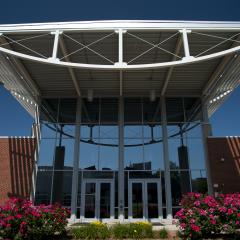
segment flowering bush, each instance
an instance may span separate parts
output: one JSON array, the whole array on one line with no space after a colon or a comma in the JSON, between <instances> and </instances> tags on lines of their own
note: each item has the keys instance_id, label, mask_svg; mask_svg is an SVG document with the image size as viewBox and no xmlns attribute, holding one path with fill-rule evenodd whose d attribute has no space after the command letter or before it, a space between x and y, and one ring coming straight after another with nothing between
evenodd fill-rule
<instances>
[{"instance_id":1,"label":"flowering bush","mask_svg":"<svg viewBox=\"0 0 240 240\"><path fill-rule=\"evenodd\" d=\"M57 204L48 206L44 205L34 206L31 201L24 199L15 198L11 198L4 206L0 206L0 239L16 239L14 240L23 239L42 239L46 237L53 236L56 234L63 234L65 231L65 227L67 224L67 218L69 214L69 210L64 208Z\"/></svg>"},{"instance_id":2,"label":"flowering bush","mask_svg":"<svg viewBox=\"0 0 240 240\"><path fill-rule=\"evenodd\" d=\"M208 237L214 234L235 234L237 229L240 229L240 194L221 194L216 197L210 196L206 196L202 194L198 193L189 193L185 195L181 201L181 210L177 212L175 218L179 220L178 224L180 228L180 232L188 239L193 239L203 237Z\"/></svg>"}]
</instances>

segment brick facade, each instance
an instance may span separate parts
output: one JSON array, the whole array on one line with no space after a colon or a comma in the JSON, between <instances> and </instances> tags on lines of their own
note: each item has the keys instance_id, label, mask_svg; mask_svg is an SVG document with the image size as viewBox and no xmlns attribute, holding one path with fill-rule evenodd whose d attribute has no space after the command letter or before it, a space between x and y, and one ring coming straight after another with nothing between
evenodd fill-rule
<instances>
[{"instance_id":1,"label":"brick facade","mask_svg":"<svg viewBox=\"0 0 240 240\"><path fill-rule=\"evenodd\" d=\"M27 137L20 137L18 138L11 137L7 138L0 138L0 204L4 203L7 199L7 198L11 196L28 197L30 196L32 176L32 172L34 160L34 139Z\"/></svg>"},{"instance_id":2,"label":"brick facade","mask_svg":"<svg viewBox=\"0 0 240 240\"><path fill-rule=\"evenodd\" d=\"M231 193L236 192L240 192L240 137L223 137L219 138L209 137L207 141L210 164L210 168L212 179L213 184L214 192Z\"/></svg>"}]
</instances>

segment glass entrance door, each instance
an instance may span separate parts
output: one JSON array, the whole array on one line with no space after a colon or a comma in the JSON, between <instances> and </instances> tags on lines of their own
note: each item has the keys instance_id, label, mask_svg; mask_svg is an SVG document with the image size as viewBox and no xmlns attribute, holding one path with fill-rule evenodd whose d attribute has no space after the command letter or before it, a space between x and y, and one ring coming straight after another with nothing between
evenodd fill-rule
<instances>
[{"instance_id":1,"label":"glass entrance door","mask_svg":"<svg viewBox=\"0 0 240 240\"><path fill-rule=\"evenodd\" d=\"M160 180L158 179L130 179L129 182L128 194L129 198L129 219L137 219L135 220L146 219L150 220L159 219L162 215L162 206L161 187Z\"/></svg>"},{"instance_id":2,"label":"glass entrance door","mask_svg":"<svg viewBox=\"0 0 240 240\"><path fill-rule=\"evenodd\" d=\"M109 219L114 218L114 189L113 180L85 179L83 182L82 188L82 192L83 196L82 195L83 203L82 201L83 210L81 215L83 219Z\"/></svg>"}]
</instances>

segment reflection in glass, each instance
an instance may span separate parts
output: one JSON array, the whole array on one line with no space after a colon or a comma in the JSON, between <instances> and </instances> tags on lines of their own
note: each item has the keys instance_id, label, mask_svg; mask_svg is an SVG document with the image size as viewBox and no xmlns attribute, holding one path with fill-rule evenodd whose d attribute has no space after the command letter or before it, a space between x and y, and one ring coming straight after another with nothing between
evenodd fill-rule
<instances>
[{"instance_id":1,"label":"reflection in glass","mask_svg":"<svg viewBox=\"0 0 240 240\"><path fill-rule=\"evenodd\" d=\"M110 197L111 196L110 191L111 187L110 183L100 183L100 218L110 218L110 208L111 204Z\"/></svg>"},{"instance_id":2,"label":"reflection in glass","mask_svg":"<svg viewBox=\"0 0 240 240\"><path fill-rule=\"evenodd\" d=\"M55 152L55 143L56 143L55 139L42 139L40 143L40 150L38 162L38 166L51 166L53 165L53 161Z\"/></svg>"},{"instance_id":3,"label":"reflection in glass","mask_svg":"<svg viewBox=\"0 0 240 240\"><path fill-rule=\"evenodd\" d=\"M132 183L132 217L135 218L143 218L143 187L142 183Z\"/></svg>"},{"instance_id":4,"label":"reflection in glass","mask_svg":"<svg viewBox=\"0 0 240 240\"><path fill-rule=\"evenodd\" d=\"M205 173L205 171L193 170L191 171L192 181L192 191L194 192L207 193L207 181Z\"/></svg>"},{"instance_id":5,"label":"reflection in glass","mask_svg":"<svg viewBox=\"0 0 240 240\"><path fill-rule=\"evenodd\" d=\"M70 207L71 205L71 195L72 175L72 171L55 171L54 174L53 179L52 198L52 203L60 203L61 205Z\"/></svg>"},{"instance_id":6,"label":"reflection in glass","mask_svg":"<svg viewBox=\"0 0 240 240\"><path fill-rule=\"evenodd\" d=\"M180 171L171 171L171 184L172 200L172 205L174 206L178 206L181 200L182 196L181 184L180 177L181 179Z\"/></svg>"},{"instance_id":7,"label":"reflection in glass","mask_svg":"<svg viewBox=\"0 0 240 240\"><path fill-rule=\"evenodd\" d=\"M35 202L36 205L43 204L50 204L51 198L51 189L52 175L52 171L42 171L38 170L36 185Z\"/></svg>"},{"instance_id":8,"label":"reflection in glass","mask_svg":"<svg viewBox=\"0 0 240 240\"><path fill-rule=\"evenodd\" d=\"M85 188L86 186L85 193L85 217L88 218L94 218L95 216L95 207L96 191L96 184L94 183L86 183Z\"/></svg>"},{"instance_id":9,"label":"reflection in glass","mask_svg":"<svg viewBox=\"0 0 240 240\"><path fill-rule=\"evenodd\" d=\"M158 218L158 194L157 183L147 183L147 191L148 207L148 218Z\"/></svg>"}]
</instances>

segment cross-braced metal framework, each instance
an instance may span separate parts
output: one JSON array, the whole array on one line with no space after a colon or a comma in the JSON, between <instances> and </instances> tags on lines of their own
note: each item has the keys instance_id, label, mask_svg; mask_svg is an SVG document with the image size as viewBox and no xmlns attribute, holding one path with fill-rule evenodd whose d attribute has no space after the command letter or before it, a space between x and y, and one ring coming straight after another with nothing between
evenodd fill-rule
<instances>
[{"instance_id":1,"label":"cross-braced metal framework","mask_svg":"<svg viewBox=\"0 0 240 240\"><path fill-rule=\"evenodd\" d=\"M240 41L236 38L240 35L239 28L233 29L225 28L229 33L222 34L223 29L210 28L202 29L193 28L189 27L176 29L168 29L159 27L159 29L153 28L149 23L149 28L145 29L137 28L135 31L133 28L123 27L116 30L116 28L110 29L106 27L100 28L97 32L101 35L97 39L91 40L87 43L78 39L85 31L95 31L91 29L64 29L59 26L57 30L50 31L46 29L38 30L27 30L17 31L18 33L22 33L34 34L29 37L18 38L10 36L16 31L6 31L0 29L2 38L8 41L0 45L0 51L7 54L24 59L49 64L74 68L112 70L132 70L151 69L175 66L180 66L186 64L196 63L209 60L227 55L236 52L240 50ZM153 63L149 62L145 63L137 63L138 59L143 58L149 53L154 54L153 50L159 50L174 57L170 61L166 61L159 59ZM137 55L127 59L124 55L124 46L133 40L128 39L132 37L135 41L139 41L145 45L142 50L140 50ZM51 54L43 54L40 50L36 50L26 45L39 38L43 38L48 37L48 48L52 46L52 50ZM78 54L84 54L84 49L99 57L99 63L86 63L79 61L70 61L68 57ZM98 44L102 44L109 38L117 38L113 35L118 35L118 43L114 42L119 48L113 48L110 57L107 49L100 51L93 48ZM197 45L193 38L203 37L217 40L212 45L202 49L191 51L192 46ZM164 45L168 44L170 40L177 37L181 38L181 42L184 51L181 53L170 50ZM60 55L58 52L59 45L63 50L64 38L78 46L70 52L65 52ZM160 40L153 42L148 39L154 29L154 34L160 34ZM17 45L26 51L17 50L13 50L6 47L10 45ZM227 43L235 43L237 46L229 46L224 49L219 50L219 47Z\"/></svg>"}]
</instances>

